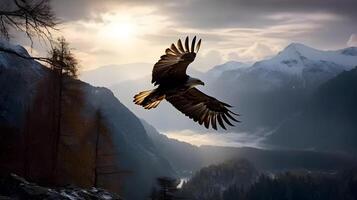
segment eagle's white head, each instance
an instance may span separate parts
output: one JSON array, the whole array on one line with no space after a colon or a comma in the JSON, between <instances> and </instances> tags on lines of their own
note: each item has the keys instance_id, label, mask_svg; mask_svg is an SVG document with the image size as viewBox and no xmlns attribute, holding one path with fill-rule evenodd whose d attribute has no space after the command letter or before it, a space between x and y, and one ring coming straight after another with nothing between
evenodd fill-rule
<instances>
[{"instance_id":1,"label":"eagle's white head","mask_svg":"<svg viewBox=\"0 0 357 200\"><path fill-rule=\"evenodd\" d=\"M198 85L204 85L204 82L199 79L190 77L189 78L186 83L187 86L191 88L192 88Z\"/></svg>"}]
</instances>

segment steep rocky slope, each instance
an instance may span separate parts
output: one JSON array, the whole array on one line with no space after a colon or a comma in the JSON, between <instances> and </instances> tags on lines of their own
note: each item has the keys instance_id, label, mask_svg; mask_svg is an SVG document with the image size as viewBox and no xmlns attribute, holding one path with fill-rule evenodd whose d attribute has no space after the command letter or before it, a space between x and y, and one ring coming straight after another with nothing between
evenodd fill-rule
<instances>
[{"instance_id":1,"label":"steep rocky slope","mask_svg":"<svg viewBox=\"0 0 357 200\"><path fill-rule=\"evenodd\" d=\"M73 184L85 187L96 185L121 194L128 199L142 199L149 191L157 176L168 176L173 174L169 163L160 155L150 139L138 118L114 97L111 91L105 88L94 87L81 81L65 77L63 89L60 133L58 135L58 110L59 100L56 86L58 82L49 69L34 61L21 58L15 55L0 52L0 174L16 173L32 181L43 184L58 185ZM19 46L14 46L1 40L0 45L27 56L26 50Z\"/></svg>"}]
</instances>

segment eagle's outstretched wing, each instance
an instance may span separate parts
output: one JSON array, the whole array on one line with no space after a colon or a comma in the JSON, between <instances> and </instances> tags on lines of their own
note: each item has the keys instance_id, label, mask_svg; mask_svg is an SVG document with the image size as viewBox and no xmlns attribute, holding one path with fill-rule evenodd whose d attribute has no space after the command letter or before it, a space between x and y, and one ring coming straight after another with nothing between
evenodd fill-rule
<instances>
[{"instance_id":1,"label":"eagle's outstretched wing","mask_svg":"<svg viewBox=\"0 0 357 200\"><path fill-rule=\"evenodd\" d=\"M180 39L179 39L177 43L177 48L173 43L171 47L166 49L165 54L161 56L160 60L155 64L152 73L152 82L155 85L163 83L172 81L185 79L187 77L186 70L189 64L193 62L200 47L201 39L198 42L198 43L195 49L196 36L194 37L191 44L191 49L189 46L189 39L187 36L185 40L184 47Z\"/></svg>"},{"instance_id":2,"label":"eagle's outstretched wing","mask_svg":"<svg viewBox=\"0 0 357 200\"><path fill-rule=\"evenodd\" d=\"M182 94L181 93L176 95L168 96L166 98L173 106L179 110L184 114L195 121L202 125L203 123L206 128L209 128L210 123L214 129L217 130L217 121L222 128L226 129L224 122L232 126L235 126L228 120L230 119L234 121L240 122L234 118L231 114L238 115L229 110L227 107L232 107L227 104L205 94L195 88L193 88L188 90Z\"/></svg>"}]
</instances>

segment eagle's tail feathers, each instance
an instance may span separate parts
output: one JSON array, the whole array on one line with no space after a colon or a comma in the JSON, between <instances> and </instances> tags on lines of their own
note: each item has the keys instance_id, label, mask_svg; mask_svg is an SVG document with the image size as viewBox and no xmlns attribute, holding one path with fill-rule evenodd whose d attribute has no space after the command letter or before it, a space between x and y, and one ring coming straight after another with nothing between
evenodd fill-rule
<instances>
[{"instance_id":1,"label":"eagle's tail feathers","mask_svg":"<svg viewBox=\"0 0 357 200\"><path fill-rule=\"evenodd\" d=\"M165 95L157 95L159 94L155 93L155 90L149 90L147 91L143 91L139 93L134 96L134 100L135 104L143 106L146 109L156 108L159 104L165 97Z\"/></svg>"},{"instance_id":2,"label":"eagle's tail feathers","mask_svg":"<svg viewBox=\"0 0 357 200\"><path fill-rule=\"evenodd\" d=\"M145 98L151 94L152 90L147 90L149 91L143 91L139 93L134 96L134 100L135 104L140 105L142 104Z\"/></svg>"}]
</instances>

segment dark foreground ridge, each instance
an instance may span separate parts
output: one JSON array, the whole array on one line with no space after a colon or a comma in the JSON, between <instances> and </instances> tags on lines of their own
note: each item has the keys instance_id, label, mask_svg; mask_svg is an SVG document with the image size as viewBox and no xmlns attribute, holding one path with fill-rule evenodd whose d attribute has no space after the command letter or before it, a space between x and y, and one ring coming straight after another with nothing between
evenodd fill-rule
<instances>
[{"instance_id":1,"label":"dark foreground ridge","mask_svg":"<svg viewBox=\"0 0 357 200\"><path fill-rule=\"evenodd\" d=\"M117 195L113 193L108 192L105 190L93 187L89 189L85 189L73 186L69 186L61 188L51 188L43 187L33 183L31 183L20 177L14 174L12 174L7 177L0 180L0 200L7 199L25 200L32 199L60 200L71 200L75 199L82 200L124 200Z\"/></svg>"}]
</instances>

